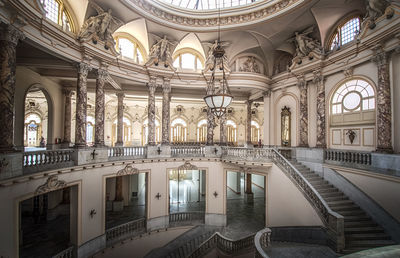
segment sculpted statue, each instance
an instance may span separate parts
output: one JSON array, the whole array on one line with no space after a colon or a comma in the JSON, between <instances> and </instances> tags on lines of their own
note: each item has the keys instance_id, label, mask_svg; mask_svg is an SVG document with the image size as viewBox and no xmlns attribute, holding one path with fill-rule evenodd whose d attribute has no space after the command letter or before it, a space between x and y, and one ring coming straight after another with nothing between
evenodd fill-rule
<instances>
[{"instance_id":1,"label":"sculpted statue","mask_svg":"<svg viewBox=\"0 0 400 258\"><path fill-rule=\"evenodd\" d=\"M173 69L173 61L171 51L171 47L174 49L177 43L168 41L167 37L165 35L163 38L159 38L153 46L151 47L148 61L146 62L146 66L150 66L154 64L154 65L158 66L159 63L162 62L166 68L169 67Z\"/></svg>"},{"instance_id":2,"label":"sculpted statue","mask_svg":"<svg viewBox=\"0 0 400 258\"><path fill-rule=\"evenodd\" d=\"M205 64L204 70L203 71L205 72L209 70L213 70L214 68L214 60L215 58L213 54L214 51L218 45L218 40L215 40L214 43L204 42L202 43L209 47L207 54L207 58ZM228 63L228 58L226 54L223 57L223 70L224 68L226 72L229 72L230 71ZM220 42L220 45L223 47L229 46L231 44L228 42ZM220 68L222 71L222 66L221 61L217 63L216 62L216 66Z\"/></svg>"},{"instance_id":3,"label":"sculpted statue","mask_svg":"<svg viewBox=\"0 0 400 258\"><path fill-rule=\"evenodd\" d=\"M369 25L370 29L372 29L376 26L375 23L376 20L383 15L386 14L386 16L389 20L394 14L394 10L390 7L390 2L387 0L367 0L366 3L367 4L366 11L367 9L366 15L364 18L363 24L364 26L367 22Z\"/></svg>"},{"instance_id":4,"label":"sculpted statue","mask_svg":"<svg viewBox=\"0 0 400 258\"><path fill-rule=\"evenodd\" d=\"M295 37L289 40L290 42L294 42L296 47L296 52L295 56L298 57L304 57L308 56L308 58L313 51L317 54L322 54L322 50L321 45L318 40L312 39L311 37L307 36L312 33L314 28L312 27L311 27L301 33L295 32Z\"/></svg>"},{"instance_id":5,"label":"sculpted statue","mask_svg":"<svg viewBox=\"0 0 400 258\"><path fill-rule=\"evenodd\" d=\"M239 71L243 72L247 72L260 73L260 69L256 61L255 57L251 56L249 56L247 60L243 63L243 67L241 67L240 66Z\"/></svg>"},{"instance_id":6,"label":"sculpted statue","mask_svg":"<svg viewBox=\"0 0 400 258\"><path fill-rule=\"evenodd\" d=\"M123 22L116 18L112 16L112 10L105 11L92 0L89 0L89 5L93 7L97 11L97 15L88 18L84 23L78 36L79 41L86 41L91 39L95 45L99 39L100 40L105 42L105 48L107 49L115 45L114 39L113 39L112 35L117 28L123 24Z\"/></svg>"}]
</instances>

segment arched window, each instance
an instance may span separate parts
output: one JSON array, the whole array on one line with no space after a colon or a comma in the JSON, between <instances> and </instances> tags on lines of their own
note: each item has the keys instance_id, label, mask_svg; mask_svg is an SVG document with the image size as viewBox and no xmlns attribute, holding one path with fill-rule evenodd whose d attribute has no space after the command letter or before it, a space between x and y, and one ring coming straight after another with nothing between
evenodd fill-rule
<instances>
[{"instance_id":1,"label":"arched window","mask_svg":"<svg viewBox=\"0 0 400 258\"><path fill-rule=\"evenodd\" d=\"M183 70L189 70L198 71L203 69L204 67L204 60L201 56L196 50L190 49L182 49L175 53L174 55L174 59L173 66L176 68Z\"/></svg>"},{"instance_id":2,"label":"arched window","mask_svg":"<svg viewBox=\"0 0 400 258\"><path fill-rule=\"evenodd\" d=\"M180 118L176 118L176 119L172 121L171 126L171 141L172 143L176 143L185 142L187 138L187 124L184 120Z\"/></svg>"},{"instance_id":3,"label":"arched window","mask_svg":"<svg viewBox=\"0 0 400 258\"><path fill-rule=\"evenodd\" d=\"M41 118L36 114L31 113L25 117L24 138L25 146L30 147L36 147L40 145L41 131Z\"/></svg>"},{"instance_id":4,"label":"arched window","mask_svg":"<svg viewBox=\"0 0 400 258\"><path fill-rule=\"evenodd\" d=\"M199 121L197 125L197 142L204 143L207 141L207 121L208 120L204 119L200 121Z\"/></svg>"},{"instance_id":5,"label":"arched window","mask_svg":"<svg viewBox=\"0 0 400 258\"><path fill-rule=\"evenodd\" d=\"M94 139L95 123L95 119L91 116L87 116L87 122L86 137L86 141L88 145L92 145L94 143Z\"/></svg>"},{"instance_id":6,"label":"arched window","mask_svg":"<svg viewBox=\"0 0 400 258\"><path fill-rule=\"evenodd\" d=\"M340 24L336 29L329 43L330 50L334 50L339 48L344 45L352 41L356 38L360 31L361 24L361 20L360 17L354 17L350 19L345 21L345 22Z\"/></svg>"},{"instance_id":7,"label":"arched window","mask_svg":"<svg viewBox=\"0 0 400 258\"><path fill-rule=\"evenodd\" d=\"M123 117L123 140L124 146L130 146L131 142L132 127L131 122L127 117ZM112 142L114 145L117 141L117 120L119 119L115 119L112 128L113 135Z\"/></svg>"},{"instance_id":8,"label":"arched window","mask_svg":"<svg viewBox=\"0 0 400 258\"><path fill-rule=\"evenodd\" d=\"M71 14L70 14L65 6L64 2L61 0L40 0L40 1L43 5L46 12L46 18L62 26L63 30L67 31L76 32L75 28Z\"/></svg>"},{"instance_id":9,"label":"arched window","mask_svg":"<svg viewBox=\"0 0 400 258\"><path fill-rule=\"evenodd\" d=\"M251 121L251 139L252 143L258 143L260 139L260 128L259 124L255 121Z\"/></svg>"},{"instance_id":10,"label":"arched window","mask_svg":"<svg viewBox=\"0 0 400 258\"><path fill-rule=\"evenodd\" d=\"M226 124L227 136L227 142L230 143L236 144L237 142L237 127L235 123L231 120L227 120Z\"/></svg>"},{"instance_id":11,"label":"arched window","mask_svg":"<svg viewBox=\"0 0 400 258\"><path fill-rule=\"evenodd\" d=\"M148 119L146 119L143 124L142 129L142 144L143 146L147 144L148 142ZM155 119L156 135L155 139L157 144L161 142L161 130L160 123L158 119Z\"/></svg>"},{"instance_id":12,"label":"arched window","mask_svg":"<svg viewBox=\"0 0 400 258\"><path fill-rule=\"evenodd\" d=\"M115 36L116 43L116 47L123 57L131 59L136 63L140 64L144 63L145 57L144 53L146 53L141 45L134 37L124 33L125 34L117 34L117 36Z\"/></svg>"}]
</instances>

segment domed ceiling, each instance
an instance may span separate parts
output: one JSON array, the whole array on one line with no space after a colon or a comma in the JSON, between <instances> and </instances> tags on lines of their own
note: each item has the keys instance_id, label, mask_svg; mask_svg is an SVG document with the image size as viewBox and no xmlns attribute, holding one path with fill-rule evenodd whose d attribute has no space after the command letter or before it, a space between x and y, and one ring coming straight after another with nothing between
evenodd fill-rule
<instances>
[{"instance_id":1,"label":"domed ceiling","mask_svg":"<svg viewBox=\"0 0 400 258\"><path fill-rule=\"evenodd\" d=\"M264 1L262 0L158 0L160 1L177 6L183 8L191 9L196 10L208 10L220 8L227 8L244 5L250 4L257 1Z\"/></svg>"}]
</instances>

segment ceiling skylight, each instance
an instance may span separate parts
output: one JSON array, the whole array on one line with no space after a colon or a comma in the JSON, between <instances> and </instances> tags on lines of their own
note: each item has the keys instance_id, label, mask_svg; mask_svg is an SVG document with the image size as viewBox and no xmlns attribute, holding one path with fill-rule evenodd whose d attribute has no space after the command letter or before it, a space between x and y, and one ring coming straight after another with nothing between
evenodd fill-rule
<instances>
[{"instance_id":1,"label":"ceiling skylight","mask_svg":"<svg viewBox=\"0 0 400 258\"><path fill-rule=\"evenodd\" d=\"M244 5L252 3L261 0L160 0L162 1L179 7L184 8L198 10L205 10L216 9L220 7L222 8L226 8Z\"/></svg>"}]
</instances>

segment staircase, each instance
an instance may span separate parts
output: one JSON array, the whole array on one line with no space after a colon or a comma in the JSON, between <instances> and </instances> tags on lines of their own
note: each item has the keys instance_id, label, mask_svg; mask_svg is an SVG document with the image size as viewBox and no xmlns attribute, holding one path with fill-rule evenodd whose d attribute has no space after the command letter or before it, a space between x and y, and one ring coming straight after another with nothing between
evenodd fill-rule
<instances>
[{"instance_id":1,"label":"staircase","mask_svg":"<svg viewBox=\"0 0 400 258\"><path fill-rule=\"evenodd\" d=\"M344 253L351 253L383 246L397 244L391 238L390 236L385 233L383 228L374 221L356 204L350 200L347 196L317 174L309 169L309 168L294 160L290 160L291 163L308 181L318 192L332 210L338 213L344 217L345 245Z\"/></svg>"},{"instance_id":2,"label":"staircase","mask_svg":"<svg viewBox=\"0 0 400 258\"><path fill-rule=\"evenodd\" d=\"M187 257L195 250L205 241L210 237L217 231L221 231L221 228L211 226L201 225L195 227L181 235L161 248L158 248L152 251L145 256L147 258L182 258Z\"/></svg>"}]
</instances>

